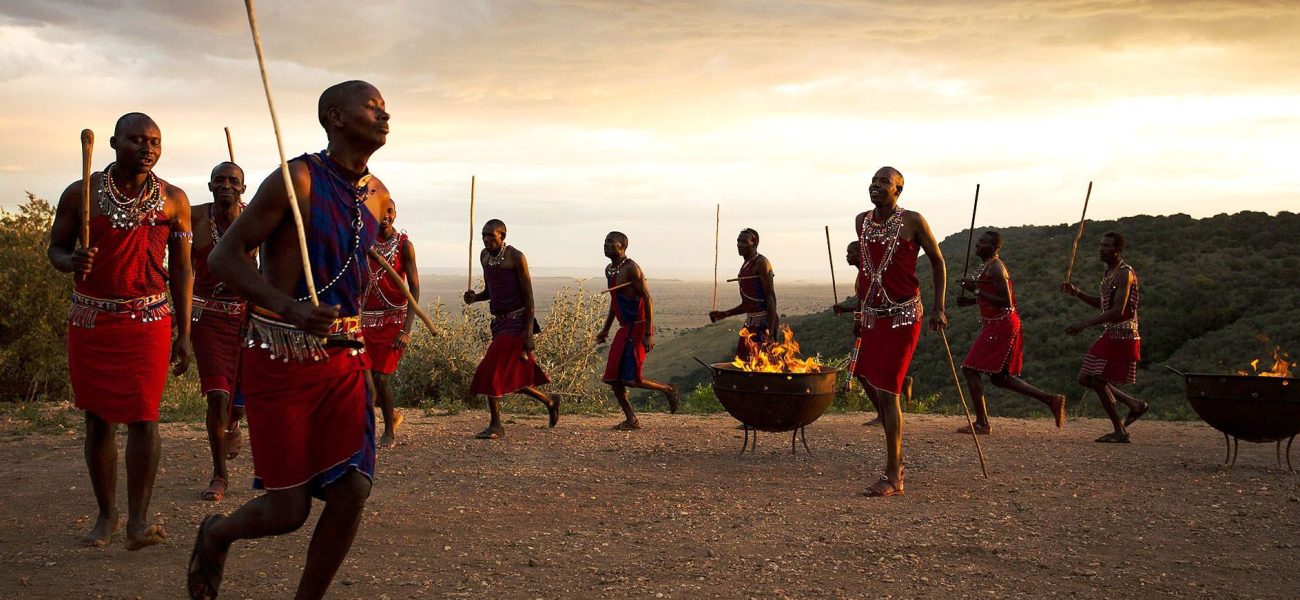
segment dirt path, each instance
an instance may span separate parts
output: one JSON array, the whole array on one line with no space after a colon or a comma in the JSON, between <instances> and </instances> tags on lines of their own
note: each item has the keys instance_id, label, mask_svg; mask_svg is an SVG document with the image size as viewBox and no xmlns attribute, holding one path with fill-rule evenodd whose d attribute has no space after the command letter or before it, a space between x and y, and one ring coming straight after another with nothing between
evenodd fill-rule
<instances>
[{"instance_id":1,"label":"dirt path","mask_svg":"<svg viewBox=\"0 0 1300 600\"><path fill-rule=\"evenodd\" d=\"M727 417L643 416L647 429L633 434L607 431L617 418L566 417L556 430L545 430L541 418L518 417L503 441L470 440L486 418L482 412L422 419L411 411L399 449L380 454L380 472L360 535L333 588L333 598L792 597L1294 597L1300 583L1300 480L1273 467L1273 446L1243 445L1236 470L1221 471L1222 437L1202 424L1142 422L1134 426L1134 445L1092 444L1106 428L1100 421L1074 420L1058 435L1046 421L994 420L995 436L983 438L993 480L981 480L970 437L952 434L960 418L909 416L907 444L907 496L871 500L857 495L873 481L882 462L881 432L862 427L862 415L828 415L808 429L815 457L790 457L788 437L764 433L756 455L737 456L740 432ZM215 507L196 499L205 481L203 434L189 425L168 425L164 428L164 464L152 505L172 536L163 546L129 554L119 542L99 551L76 546L94 511L77 438L34 436L0 445L0 598L182 598L185 563L198 521ZM292 595L313 523L291 536L237 544L228 567L222 598L280 598ZM250 497L251 464L246 454L233 462L233 488L220 509L229 511Z\"/></svg>"}]
</instances>

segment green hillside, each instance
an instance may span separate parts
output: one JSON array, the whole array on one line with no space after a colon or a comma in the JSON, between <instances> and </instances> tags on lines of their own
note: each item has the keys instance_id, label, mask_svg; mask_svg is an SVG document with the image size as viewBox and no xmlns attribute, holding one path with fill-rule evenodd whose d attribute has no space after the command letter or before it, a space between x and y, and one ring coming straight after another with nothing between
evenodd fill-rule
<instances>
[{"instance_id":1,"label":"green hillside","mask_svg":"<svg viewBox=\"0 0 1300 600\"><path fill-rule=\"evenodd\" d=\"M1143 285L1140 310L1143 357L1134 394L1153 403L1153 415L1163 418L1193 417L1184 400L1181 380L1164 369L1164 364L1195 372L1230 372L1247 367L1252 359L1266 357L1274 344L1300 357L1300 214L1285 212L1272 216L1253 211L1202 219L1179 215L1161 217L1141 216L1088 223L1076 263L1074 282L1094 293L1103 270L1095 252L1103 232L1117 230L1127 238L1126 260L1136 269ZM1003 256L1012 276L1026 339L1026 379L1037 386L1069 395L1072 413L1102 414L1094 397L1079 405L1084 392L1075 381L1080 359L1097 335L1097 328L1073 338L1062 334L1065 327L1095 310L1058 292L1074 233L1073 225L1005 227ZM647 367L648 376L691 386L708 380L708 373L689 358L693 355L707 361L727 358L739 324L737 319L689 332L661 344ZM829 311L787 319L807 354L819 354L828 359L843 358L852 346L850 317L834 317ZM959 410L940 337L927 331L922 337L911 368L917 397L938 393L941 410ZM949 284L949 340L959 364L980 325L974 308L956 308L956 286ZM993 387L989 392L991 413L1005 416L1046 416L1039 404ZM950 282L961 275L967 235L964 230L940 242L948 262ZM922 299L928 304L931 297L928 262L921 260Z\"/></svg>"}]
</instances>

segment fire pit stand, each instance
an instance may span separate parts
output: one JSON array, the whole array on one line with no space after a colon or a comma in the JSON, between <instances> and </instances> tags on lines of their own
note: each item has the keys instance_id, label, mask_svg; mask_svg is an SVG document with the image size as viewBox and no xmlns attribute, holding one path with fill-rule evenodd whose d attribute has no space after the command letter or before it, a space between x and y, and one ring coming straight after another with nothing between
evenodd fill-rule
<instances>
[{"instance_id":1,"label":"fire pit stand","mask_svg":"<svg viewBox=\"0 0 1300 600\"><path fill-rule=\"evenodd\" d=\"M817 367L815 371L804 373L790 373L745 371L726 362L706 365L713 374L713 391L727 412L742 423L745 433L741 451L756 450L758 431L781 433L791 431L791 451L797 455L797 442L802 441L805 451L812 455L806 440L805 427L818 419L830 405L835 395L836 370L826 367Z\"/></svg>"},{"instance_id":2,"label":"fire pit stand","mask_svg":"<svg viewBox=\"0 0 1300 600\"><path fill-rule=\"evenodd\" d=\"M1226 450L1224 464L1231 469L1235 464L1240 439L1255 443L1274 442L1277 467L1282 467L1282 441L1287 441L1286 458L1288 472L1295 473L1290 456L1291 447L1296 436L1300 434L1300 379L1289 377L1271 377L1244 375L1191 374L1166 366L1170 370L1185 379L1188 403L1207 424L1224 434Z\"/></svg>"}]
</instances>

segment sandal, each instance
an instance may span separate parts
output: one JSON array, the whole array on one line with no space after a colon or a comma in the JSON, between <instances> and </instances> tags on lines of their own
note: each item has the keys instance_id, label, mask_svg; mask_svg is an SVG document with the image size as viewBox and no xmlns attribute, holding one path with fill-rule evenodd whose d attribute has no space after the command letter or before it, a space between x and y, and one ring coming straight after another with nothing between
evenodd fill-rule
<instances>
[{"instance_id":1,"label":"sandal","mask_svg":"<svg viewBox=\"0 0 1300 600\"><path fill-rule=\"evenodd\" d=\"M895 483L886 475L882 475L878 480L863 493L869 497L885 497L905 494L901 482Z\"/></svg>"},{"instance_id":2,"label":"sandal","mask_svg":"<svg viewBox=\"0 0 1300 600\"><path fill-rule=\"evenodd\" d=\"M227 479L220 477L213 477L210 482L206 490L201 493L201 499L205 501L217 502L221 502L224 498L228 487L228 483Z\"/></svg>"},{"instance_id":3,"label":"sandal","mask_svg":"<svg viewBox=\"0 0 1300 600\"><path fill-rule=\"evenodd\" d=\"M1113 432L1104 435L1096 439L1095 442L1100 443L1130 443L1130 437L1128 433Z\"/></svg>"},{"instance_id":4,"label":"sandal","mask_svg":"<svg viewBox=\"0 0 1300 600\"><path fill-rule=\"evenodd\" d=\"M974 423L973 426L975 434L987 435L991 433L991 425L982 425L978 423ZM963 426L956 431L956 433L963 434L970 434L972 431L972 425L966 425L968 426Z\"/></svg>"}]
</instances>

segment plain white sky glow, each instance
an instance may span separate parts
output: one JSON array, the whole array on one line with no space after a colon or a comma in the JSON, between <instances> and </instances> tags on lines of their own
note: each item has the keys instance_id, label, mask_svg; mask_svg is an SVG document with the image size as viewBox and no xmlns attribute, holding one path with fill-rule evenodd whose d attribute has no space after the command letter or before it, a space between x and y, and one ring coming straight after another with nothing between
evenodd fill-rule
<instances>
[{"instance_id":1,"label":"plain white sky glow","mask_svg":"<svg viewBox=\"0 0 1300 600\"><path fill-rule=\"evenodd\" d=\"M826 0L802 2L380 1L265 2L257 9L288 152L318 151L325 141L315 117L315 99L326 85L362 78L379 87L393 116L389 143L370 164L399 202L399 223L415 240L422 268L464 268L470 175L478 175L478 219L502 218L534 266L598 275L604 233L618 229L631 237L630 252L651 274L706 277L712 266L713 205L722 204L722 271L735 270L734 233L753 226L779 273L814 274L826 270L823 225L831 225L838 257L857 213L868 207L866 180L881 165L897 166L908 180L901 204L924 214L940 237L966 227L973 188L981 183L981 227L1075 221L1089 179L1096 182L1089 216L1300 210L1300 52L1300 3L1263 1L1065 0L1059 2L936 0L908 3ZM227 155L222 127L233 129L236 156L255 187L278 163L242 2L40 0L0 4L0 207L16 206L27 189L52 201L79 172L78 132L87 126L97 132L96 167L107 165L112 123L122 112L145 111L161 125L165 145L157 173L187 190L193 203L207 202L206 174Z\"/></svg>"}]
</instances>

